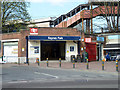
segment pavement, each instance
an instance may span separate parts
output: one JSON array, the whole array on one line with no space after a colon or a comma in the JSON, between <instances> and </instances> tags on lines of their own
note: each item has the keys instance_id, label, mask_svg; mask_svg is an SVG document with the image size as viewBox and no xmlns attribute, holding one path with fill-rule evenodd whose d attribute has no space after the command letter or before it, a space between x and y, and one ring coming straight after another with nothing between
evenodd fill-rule
<instances>
[{"instance_id":1,"label":"pavement","mask_svg":"<svg viewBox=\"0 0 120 90\"><path fill-rule=\"evenodd\" d=\"M65 62L61 61L61 67L59 67L59 61L49 61L48 65L49 63L48 67L47 66L46 62L44 61L42 62L40 62L39 67L37 63L30 63L29 66L35 67L51 68L55 68L68 69L82 70L86 71L84 70L89 71L93 71L102 72L100 71L105 72L117 72L116 69L116 62L114 61L108 61L104 62L104 70L102 70L102 61L95 61L89 62L89 69L87 69L87 63L84 62L80 63L82 62L77 63L79 62L75 63L75 68L73 68L73 63L71 62ZM21 65L15 64L7 64L7 63L3 66L5 67L14 66L12 65L17 66L28 66L28 64L19 64ZM119 63L118 61L118 65L120 65Z\"/></svg>"},{"instance_id":2,"label":"pavement","mask_svg":"<svg viewBox=\"0 0 120 90\"><path fill-rule=\"evenodd\" d=\"M64 63L65 66L61 68L58 67L60 66L57 66L56 62L52 62L48 64L50 65L50 67L46 67L46 64L42 63L41 62L41 66L37 66L37 64L30 64L29 66L25 64L20 65L14 64L1 64L2 66L2 74L1 72L2 78L2 87L5 88L118 88L118 73L116 72L99 71L89 70L79 70L81 69L76 67L76 69L65 67L68 64ZM52 64L54 64L54 68L53 66L51 67ZM71 64L67 63L70 65L73 65Z\"/></svg>"}]
</instances>

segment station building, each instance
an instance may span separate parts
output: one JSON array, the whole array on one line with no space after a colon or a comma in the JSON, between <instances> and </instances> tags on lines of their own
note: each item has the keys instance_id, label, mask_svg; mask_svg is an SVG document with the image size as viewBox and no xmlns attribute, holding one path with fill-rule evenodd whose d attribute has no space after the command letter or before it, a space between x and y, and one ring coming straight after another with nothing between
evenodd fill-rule
<instances>
[{"instance_id":1,"label":"station building","mask_svg":"<svg viewBox=\"0 0 120 90\"><path fill-rule=\"evenodd\" d=\"M114 34L110 34L106 36L106 44L104 48L103 47L104 51L105 54L104 55L107 53L109 53L110 57L111 55L111 60L115 60L117 55L120 55L120 35L118 32L117 34L113 33Z\"/></svg>"},{"instance_id":2,"label":"station building","mask_svg":"<svg viewBox=\"0 0 120 90\"><path fill-rule=\"evenodd\" d=\"M6 62L18 62L18 58L22 59L20 60L24 62L26 62L29 58L30 62L35 62L36 58L39 58L40 61L44 61L47 57L50 60L59 60L59 58L60 58L65 61L71 61L70 59L71 55L75 55L76 57L79 53L80 55L80 43L81 39L80 32L73 28L29 28L29 30L22 30L19 32L10 33L2 34L1 47L1 52L4 60L6 60Z\"/></svg>"},{"instance_id":3,"label":"station building","mask_svg":"<svg viewBox=\"0 0 120 90\"><path fill-rule=\"evenodd\" d=\"M96 36L88 35L81 35L81 32L79 31L75 28L57 28L45 27L42 27L38 28L28 28L28 30L22 30L19 32L7 33L1 34L2 38L1 43L1 53L3 57L3 61L4 60L9 63L11 63L18 62L18 58L20 58L21 63L23 62L27 62L29 58L29 62L33 63L36 62L36 58L39 58L40 61L46 61L46 57L47 58L51 61L57 61L60 57L63 61L70 62L71 62L71 55L74 55L76 59L77 57L77 55L81 55L81 58L83 53L85 50L88 54L88 58L90 62L91 61L102 60L104 56L103 50L104 44L104 39L105 38ZM101 41L103 42L100 42Z\"/></svg>"}]
</instances>

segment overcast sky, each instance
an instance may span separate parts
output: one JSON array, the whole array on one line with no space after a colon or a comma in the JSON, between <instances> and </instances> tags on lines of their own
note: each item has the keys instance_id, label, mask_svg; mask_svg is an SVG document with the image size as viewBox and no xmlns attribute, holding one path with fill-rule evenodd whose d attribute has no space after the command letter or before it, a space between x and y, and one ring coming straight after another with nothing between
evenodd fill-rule
<instances>
[{"instance_id":1,"label":"overcast sky","mask_svg":"<svg viewBox=\"0 0 120 90\"><path fill-rule=\"evenodd\" d=\"M32 18L33 19L37 19L49 17L53 17L57 16L57 17L63 14L65 14L77 6L81 4L85 4L89 1L87 0L28 0L26 1L30 1L31 4L29 8L28 9L29 12Z\"/></svg>"}]
</instances>

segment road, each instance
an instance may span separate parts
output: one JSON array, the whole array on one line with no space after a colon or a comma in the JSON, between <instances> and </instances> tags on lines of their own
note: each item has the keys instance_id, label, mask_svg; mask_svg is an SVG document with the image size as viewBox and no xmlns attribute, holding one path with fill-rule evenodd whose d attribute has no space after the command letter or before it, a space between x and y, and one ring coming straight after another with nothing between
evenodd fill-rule
<instances>
[{"instance_id":1,"label":"road","mask_svg":"<svg viewBox=\"0 0 120 90\"><path fill-rule=\"evenodd\" d=\"M18 66L4 67L3 65L2 72L2 78L3 80L2 84L3 88L118 88L118 73L116 72L103 72L105 71L99 72L95 71L83 70L70 69L50 68L35 67L29 66Z\"/></svg>"}]
</instances>

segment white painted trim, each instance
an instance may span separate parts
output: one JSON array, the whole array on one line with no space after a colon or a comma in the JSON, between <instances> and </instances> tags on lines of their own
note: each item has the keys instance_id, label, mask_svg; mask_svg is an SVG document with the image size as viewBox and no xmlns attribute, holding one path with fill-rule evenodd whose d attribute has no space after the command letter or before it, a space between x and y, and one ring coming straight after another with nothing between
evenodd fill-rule
<instances>
[{"instance_id":1,"label":"white painted trim","mask_svg":"<svg viewBox=\"0 0 120 90\"><path fill-rule=\"evenodd\" d=\"M6 40L1 40L1 42L6 42L15 41L19 41L19 39L8 39Z\"/></svg>"},{"instance_id":2,"label":"white painted trim","mask_svg":"<svg viewBox=\"0 0 120 90\"><path fill-rule=\"evenodd\" d=\"M113 43L113 42L109 43L105 43L108 44L120 44L119 42L114 43L116 42Z\"/></svg>"},{"instance_id":3,"label":"white painted trim","mask_svg":"<svg viewBox=\"0 0 120 90\"><path fill-rule=\"evenodd\" d=\"M120 49L120 48L102 48L105 50L109 50Z\"/></svg>"},{"instance_id":4,"label":"white painted trim","mask_svg":"<svg viewBox=\"0 0 120 90\"><path fill-rule=\"evenodd\" d=\"M30 35L38 35L38 33L30 33Z\"/></svg>"}]
</instances>

